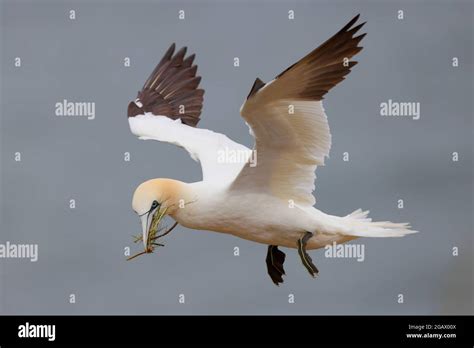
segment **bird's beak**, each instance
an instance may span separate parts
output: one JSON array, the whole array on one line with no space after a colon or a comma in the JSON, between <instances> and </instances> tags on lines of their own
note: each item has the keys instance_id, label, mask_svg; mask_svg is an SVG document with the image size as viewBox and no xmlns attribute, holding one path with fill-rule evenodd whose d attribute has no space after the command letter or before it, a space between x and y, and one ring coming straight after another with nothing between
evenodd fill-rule
<instances>
[{"instance_id":1,"label":"bird's beak","mask_svg":"<svg viewBox=\"0 0 474 348\"><path fill-rule=\"evenodd\" d=\"M146 252L148 249L148 238L149 230L151 222L151 217L149 212L148 214L144 214L144 215L140 217L142 226L142 238L145 250Z\"/></svg>"},{"instance_id":2,"label":"bird's beak","mask_svg":"<svg viewBox=\"0 0 474 348\"><path fill-rule=\"evenodd\" d=\"M142 235L144 247L146 252L151 249L149 243L149 234L155 235L159 228L160 223L165 213L160 212L159 208L140 217L142 225Z\"/></svg>"}]
</instances>

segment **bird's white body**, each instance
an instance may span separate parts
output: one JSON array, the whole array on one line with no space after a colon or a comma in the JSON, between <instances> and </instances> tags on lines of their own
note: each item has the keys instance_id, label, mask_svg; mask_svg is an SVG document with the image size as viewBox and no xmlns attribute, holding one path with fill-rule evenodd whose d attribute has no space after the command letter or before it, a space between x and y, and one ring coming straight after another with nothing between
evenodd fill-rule
<instances>
[{"instance_id":1,"label":"bird's white body","mask_svg":"<svg viewBox=\"0 0 474 348\"><path fill-rule=\"evenodd\" d=\"M245 189L236 188L234 183L238 181L238 174L244 170L246 163L220 163L216 160L221 149L248 150L245 146L234 142L224 135L203 129L196 129L170 119L146 114L129 119L131 131L142 139L149 139L172 142L168 139L180 139L179 145L187 149L196 160L201 160L205 180L191 184L179 183L180 187L174 198L178 206L181 200L181 207L170 214L178 223L189 228L230 234L248 240L265 244L297 248L296 242L306 231L315 234L308 240L307 249L317 249L334 242L341 243L360 237L396 237L415 232L410 230L406 223L374 222L367 218L368 212L357 211L344 217L329 215L313 207L310 203L279 193L278 186L273 187L273 191L268 191L265 187Z\"/></svg>"},{"instance_id":2,"label":"bird's white body","mask_svg":"<svg viewBox=\"0 0 474 348\"><path fill-rule=\"evenodd\" d=\"M300 207L289 202L271 197L264 193L252 193L236 194L225 187L218 187L206 182L199 182L187 185L193 197L185 209L178 209L172 217L182 225L192 229L207 230L230 234L244 239L269 245L277 245L296 249L296 241L307 231L316 233L308 243L308 249L317 249L334 241L338 243L357 238L344 235L344 225L337 221L342 218L328 215L312 207Z\"/></svg>"}]
</instances>

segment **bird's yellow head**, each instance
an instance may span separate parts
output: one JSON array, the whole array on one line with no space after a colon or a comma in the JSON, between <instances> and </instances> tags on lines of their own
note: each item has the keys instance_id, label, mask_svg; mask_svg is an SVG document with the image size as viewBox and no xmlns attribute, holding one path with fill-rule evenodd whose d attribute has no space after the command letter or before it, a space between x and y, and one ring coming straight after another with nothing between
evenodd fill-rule
<instances>
[{"instance_id":1,"label":"bird's yellow head","mask_svg":"<svg viewBox=\"0 0 474 348\"><path fill-rule=\"evenodd\" d=\"M153 179L140 184L134 192L132 203L132 208L140 216L142 227L142 239L146 251L150 250L150 245L149 236L156 233L159 227L161 220L167 215L173 215L176 210L179 206L180 196L183 189L183 183L175 180L167 179Z\"/></svg>"}]
</instances>

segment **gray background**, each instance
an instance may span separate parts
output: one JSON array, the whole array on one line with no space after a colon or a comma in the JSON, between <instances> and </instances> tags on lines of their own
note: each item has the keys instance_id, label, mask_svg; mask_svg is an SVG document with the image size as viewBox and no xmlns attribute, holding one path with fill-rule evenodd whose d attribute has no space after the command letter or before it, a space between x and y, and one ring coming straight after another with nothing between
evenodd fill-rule
<instances>
[{"instance_id":1,"label":"gray background","mask_svg":"<svg viewBox=\"0 0 474 348\"><path fill-rule=\"evenodd\" d=\"M2 57L1 152L1 243L39 243L39 261L0 259L0 313L13 314L465 314L473 312L473 192L472 188L473 2L278 1L186 2L150 1L95 2L3 1L1 8ZM248 146L254 144L238 111L256 76L267 81L339 30L350 18L360 12L368 33L357 66L343 83L330 92L324 101L334 139L330 159L317 172L317 208L334 215L344 215L358 208L369 209L374 220L410 221L419 234L397 239L361 239L356 242L365 244L365 261L324 258L324 250L310 252L321 273L315 281L309 277L294 249L287 252L285 283L277 289L267 275L264 260L267 247L220 234L178 228L158 253L126 263L122 248L131 245L131 235L140 232L139 220L131 209L131 197L136 185L152 177L169 177L188 182L200 180L200 167L180 148L151 141L139 141L128 130L126 106L172 41L195 51L206 94L201 127L219 131ZM421 120L380 117L379 103L389 100L421 102ZM62 100L96 102L96 119L55 117L54 104ZM186 9L186 21L177 20L178 9ZM287 20L288 9L296 10L296 20ZM451 162L452 151L460 152L460 162ZM68 20L68 10L76 9L76 21ZM14 57L22 57L22 68L14 68ZM15 151L22 152L22 163L13 161ZM123 152L131 152L132 162L123 162ZM405 10L405 20L396 20L398 9ZM132 67L124 68L123 57L131 57ZM451 67L452 56L459 57L460 67ZM396 209L399 198L405 199L405 210ZM180 292L186 295L186 305L177 303ZM350 152L350 163L341 161L344 151ZM451 247L458 246L461 254L453 258ZM70 293L76 294L76 304L67 303ZM69 199L76 198L77 208L69 209ZM234 56L239 56L241 67L233 68ZM397 304L398 293L404 294L405 304ZM289 293L295 294L295 304L288 304ZM240 247L240 257L233 256L233 247Z\"/></svg>"}]
</instances>

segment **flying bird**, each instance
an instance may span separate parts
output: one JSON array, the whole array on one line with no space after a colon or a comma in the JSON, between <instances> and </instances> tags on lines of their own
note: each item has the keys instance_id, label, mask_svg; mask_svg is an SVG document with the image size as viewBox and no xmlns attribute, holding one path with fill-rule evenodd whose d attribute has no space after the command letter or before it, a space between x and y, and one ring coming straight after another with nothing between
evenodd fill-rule
<instances>
[{"instance_id":1,"label":"flying bird","mask_svg":"<svg viewBox=\"0 0 474 348\"><path fill-rule=\"evenodd\" d=\"M266 259L267 271L273 282L278 285L283 282L285 254L278 247L296 248L303 265L313 278L318 272L307 250L321 248L334 242L343 243L361 237L398 237L415 232L408 223L374 222L367 216L369 212L358 209L346 216L329 215L315 208L314 186L316 168L323 165L331 146L331 134L322 101L325 94L345 78L356 64L351 58L363 49L358 46L366 34L355 36L365 23L355 25L359 18L359 14L332 37L267 83L257 78L240 110L241 115L247 124L255 141L253 150L230 139L225 135L196 127L200 119L204 90L198 87L202 77L196 76L197 66L193 64L195 54L186 57L186 46L175 53L175 44L172 44L138 93L137 98L128 105L128 121L132 133L142 139L150 139L177 145L185 149L202 167L202 181L191 183L161 178L149 180L139 185L133 195L132 207L141 219L144 253L150 252L156 230L164 216L168 215L181 225L193 229L214 231L229 234L268 246ZM245 154L245 161L224 163L218 157L222 150Z\"/></svg>"}]
</instances>

